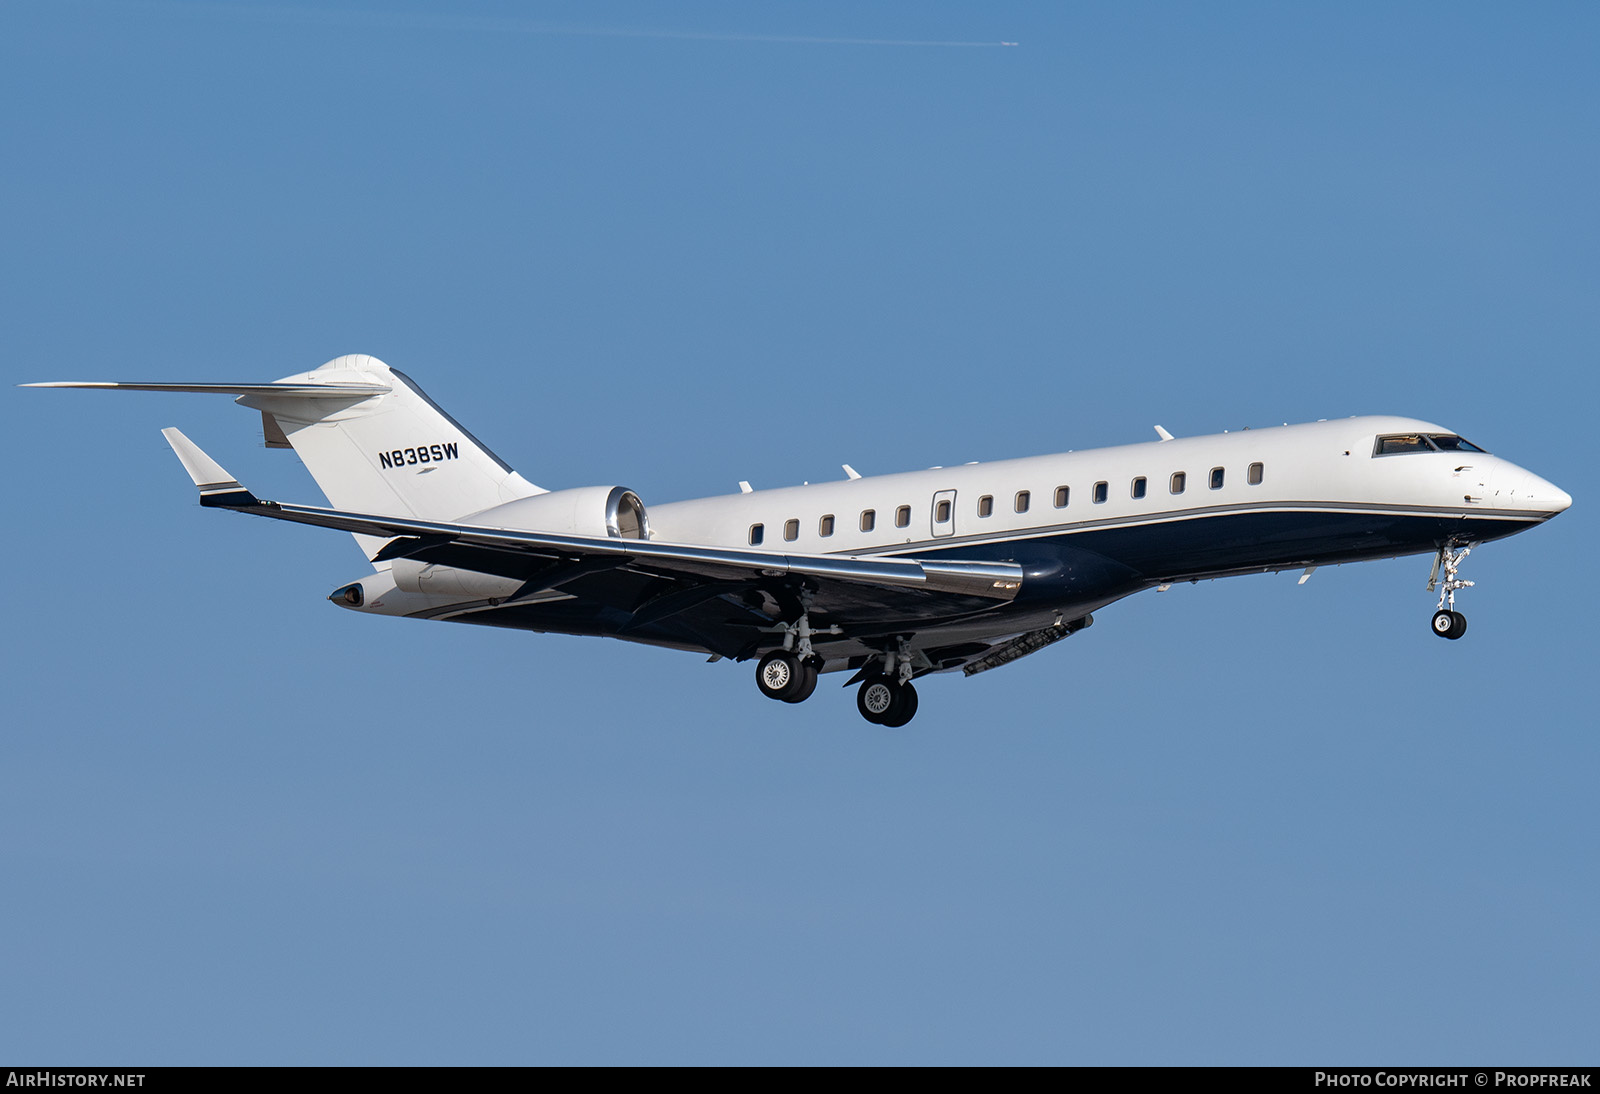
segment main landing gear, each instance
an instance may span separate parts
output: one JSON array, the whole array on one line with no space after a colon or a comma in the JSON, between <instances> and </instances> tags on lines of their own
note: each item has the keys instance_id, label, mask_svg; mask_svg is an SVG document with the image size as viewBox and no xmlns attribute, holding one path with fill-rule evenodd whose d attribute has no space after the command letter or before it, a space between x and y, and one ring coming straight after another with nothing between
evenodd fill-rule
<instances>
[{"instance_id":1,"label":"main landing gear","mask_svg":"<svg viewBox=\"0 0 1600 1094\"><path fill-rule=\"evenodd\" d=\"M784 635L782 648L766 653L757 664L757 684L762 694L770 698L791 703L800 703L809 698L816 688L822 659L813 652L811 639L813 634L809 619L809 593L801 593L802 612L794 623L780 623L777 628ZM827 629L822 633L837 633L837 627Z\"/></svg>"},{"instance_id":2,"label":"main landing gear","mask_svg":"<svg viewBox=\"0 0 1600 1094\"><path fill-rule=\"evenodd\" d=\"M1467 620L1463 614L1455 610L1455 593L1476 583L1457 577L1460 566L1472 549L1472 544L1461 546L1450 540L1440 548L1426 589L1431 592L1437 587L1441 591L1437 609L1431 620L1431 628L1434 634L1452 640L1461 638L1467 631ZM1444 581L1438 580L1442 569Z\"/></svg>"},{"instance_id":3,"label":"main landing gear","mask_svg":"<svg viewBox=\"0 0 1600 1094\"><path fill-rule=\"evenodd\" d=\"M884 652L884 670L866 676L858 691L857 700L858 712L869 722L890 727L900 727L910 722L918 709L918 695L911 682L913 671L908 638L897 638L895 650Z\"/></svg>"},{"instance_id":4,"label":"main landing gear","mask_svg":"<svg viewBox=\"0 0 1600 1094\"><path fill-rule=\"evenodd\" d=\"M857 701L858 711L869 722L890 727L899 727L908 723L914 716L918 707L918 694L910 682L902 683L881 674L874 674L863 681L858 692Z\"/></svg>"},{"instance_id":5,"label":"main landing gear","mask_svg":"<svg viewBox=\"0 0 1600 1094\"><path fill-rule=\"evenodd\" d=\"M818 679L818 659L814 656L801 656L786 650L776 650L764 655L757 665L757 684L762 693L770 698L791 703L803 702L815 691Z\"/></svg>"},{"instance_id":6,"label":"main landing gear","mask_svg":"<svg viewBox=\"0 0 1600 1094\"><path fill-rule=\"evenodd\" d=\"M811 629L807 612L803 612L795 623L780 624L777 629L784 635L782 648L765 653L757 664L756 677L758 689L769 698L790 703L804 702L815 690L823 660L813 652L811 638L815 632ZM891 727L900 727L910 722L919 707L917 693L911 682L913 669L908 637L896 639L895 649L884 652L882 668L863 677L857 698L858 711L868 722ZM838 633L838 628L829 628L825 633Z\"/></svg>"}]
</instances>

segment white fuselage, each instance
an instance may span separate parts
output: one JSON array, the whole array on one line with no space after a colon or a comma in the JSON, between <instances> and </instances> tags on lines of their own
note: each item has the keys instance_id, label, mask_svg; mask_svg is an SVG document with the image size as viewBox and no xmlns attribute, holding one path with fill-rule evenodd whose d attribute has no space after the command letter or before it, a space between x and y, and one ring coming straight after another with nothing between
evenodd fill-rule
<instances>
[{"instance_id":1,"label":"white fuselage","mask_svg":"<svg viewBox=\"0 0 1600 1094\"><path fill-rule=\"evenodd\" d=\"M1571 497L1550 483L1502 458L1479 452L1429 452L1375 457L1374 437L1401 432L1449 433L1439 426L1409 418L1368 416L821 483L650 506L653 539L815 554L911 554L1058 535L1117 525L1129 526L1248 511L1341 508L1436 513L1443 516L1538 521L1567 508ZM949 520L939 521L939 500L950 500ZM752 529L760 525L761 544L751 544ZM1138 479L1144 479L1143 497L1134 496ZM1221 484L1213 487L1212 474L1220 468ZM1099 483L1104 483L1104 501L1096 500ZM861 530L866 512L873 528Z\"/></svg>"},{"instance_id":2,"label":"white fuselage","mask_svg":"<svg viewBox=\"0 0 1600 1094\"><path fill-rule=\"evenodd\" d=\"M919 559L1017 564L1026 575L1016 601L979 612L928 619L914 631L917 646L990 641L1077 619L1131 593L1163 583L1420 553L1515 534L1568 508L1569 495L1531 472L1483 451L1425 451L1377 455L1376 438L1398 434L1450 434L1442 427L1410 418L1368 416L740 493L647 507L651 542L798 556L905 556ZM567 591L518 592L520 582L401 560L367 581L366 612L488 622L509 598L532 609L574 601ZM830 669L848 666L877 647L870 640L818 642ZM553 619L519 624L588 633L588 622ZM475 517L511 527L516 505Z\"/></svg>"}]
</instances>

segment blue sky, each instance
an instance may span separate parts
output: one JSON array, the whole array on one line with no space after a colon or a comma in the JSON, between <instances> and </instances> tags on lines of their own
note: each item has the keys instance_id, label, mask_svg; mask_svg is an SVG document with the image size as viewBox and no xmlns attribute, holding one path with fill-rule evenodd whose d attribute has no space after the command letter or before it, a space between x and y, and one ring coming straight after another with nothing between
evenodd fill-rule
<instances>
[{"instance_id":1,"label":"blue sky","mask_svg":"<svg viewBox=\"0 0 1600 1094\"><path fill-rule=\"evenodd\" d=\"M930 679L912 727L869 728L829 680L800 708L761 699L749 667L609 642L360 617L322 599L367 568L347 536L201 511L158 429L177 424L264 497L322 500L293 455L262 449L256 419L222 398L6 390L6 727L0 735L0 1058L31 1063L1568 1063L1592 1061L1600 1021L1593 637L1586 612L1599 269L1600 13L1591 5L342 4L336 7L14 0L0 4L1 361L7 379L269 380L357 351L401 367L528 478L546 487L623 483L654 502L819 479L1145 440L1157 421L1179 435L1377 411L1434 419L1565 487L1575 506L1551 525L1473 553L1463 641L1430 638L1426 557L1205 584L1125 600L1068 642L983 677ZM874 45L776 39L1020 42L1018 47Z\"/></svg>"}]
</instances>

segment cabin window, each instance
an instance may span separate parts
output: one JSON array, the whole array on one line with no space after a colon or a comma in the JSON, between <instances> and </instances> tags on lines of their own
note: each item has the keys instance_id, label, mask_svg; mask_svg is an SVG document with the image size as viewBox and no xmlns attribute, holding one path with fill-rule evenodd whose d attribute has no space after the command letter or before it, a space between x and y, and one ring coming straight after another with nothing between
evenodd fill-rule
<instances>
[{"instance_id":1,"label":"cabin window","mask_svg":"<svg viewBox=\"0 0 1600 1094\"><path fill-rule=\"evenodd\" d=\"M862 511L859 523L860 531L864 533L869 533L873 531L875 527L875 510L869 509Z\"/></svg>"},{"instance_id":2,"label":"cabin window","mask_svg":"<svg viewBox=\"0 0 1600 1094\"><path fill-rule=\"evenodd\" d=\"M1209 483L1209 487L1214 490L1221 489L1224 484L1225 473L1224 468L1218 467L1210 470Z\"/></svg>"},{"instance_id":3,"label":"cabin window","mask_svg":"<svg viewBox=\"0 0 1600 1094\"><path fill-rule=\"evenodd\" d=\"M952 510L952 502L947 499L938 501L935 511L935 523L940 524L950 523Z\"/></svg>"},{"instance_id":4,"label":"cabin window","mask_svg":"<svg viewBox=\"0 0 1600 1094\"><path fill-rule=\"evenodd\" d=\"M909 526L911 519L911 507L903 505L896 509L895 523L897 527L904 528Z\"/></svg>"},{"instance_id":5,"label":"cabin window","mask_svg":"<svg viewBox=\"0 0 1600 1094\"><path fill-rule=\"evenodd\" d=\"M1105 480L1095 483L1093 490L1093 501L1096 503L1104 503L1108 497L1108 484Z\"/></svg>"},{"instance_id":6,"label":"cabin window","mask_svg":"<svg viewBox=\"0 0 1600 1094\"><path fill-rule=\"evenodd\" d=\"M790 519L785 522L784 529L784 539L788 541L793 541L797 539L799 534L799 519Z\"/></svg>"},{"instance_id":7,"label":"cabin window","mask_svg":"<svg viewBox=\"0 0 1600 1094\"><path fill-rule=\"evenodd\" d=\"M1263 482L1264 474L1264 464L1260 462L1254 462L1249 465L1247 471L1247 481L1249 485L1259 485Z\"/></svg>"},{"instance_id":8,"label":"cabin window","mask_svg":"<svg viewBox=\"0 0 1600 1094\"><path fill-rule=\"evenodd\" d=\"M1170 493L1175 495L1184 493L1186 486L1186 473L1180 471L1172 474L1170 481Z\"/></svg>"},{"instance_id":9,"label":"cabin window","mask_svg":"<svg viewBox=\"0 0 1600 1094\"><path fill-rule=\"evenodd\" d=\"M1018 492L1015 497L1015 512L1020 514L1028 512L1031 500L1031 492L1026 490Z\"/></svg>"},{"instance_id":10,"label":"cabin window","mask_svg":"<svg viewBox=\"0 0 1600 1094\"><path fill-rule=\"evenodd\" d=\"M1070 497L1070 489L1066 486L1060 486L1056 488L1054 496L1054 504L1056 508L1064 508L1068 506Z\"/></svg>"},{"instance_id":11,"label":"cabin window","mask_svg":"<svg viewBox=\"0 0 1600 1094\"><path fill-rule=\"evenodd\" d=\"M1139 476L1132 479L1131 496L1135 499L1141 499L1146 496L1147 488L1147 478L1143 476Z\"/></svg>"},{"instance_id":12,"label":"cabin window","mask_svg":"<svg viewBox=\"0 0 1600 1094\"><path fill-rule=\"evenodd\" d=\"M830 514L821 517L819 521L819 535L823 537L828 537L834 535L835 519L834 515Z\"/></svg>"},{"instance_id":13,"label":"cabin window","mask_svg":"<svg viewBox=\"0 0 1600 1094\"><path fill-rule=\"evenodd\" d=\"M992 515L993 507L993 500L992 496L986 495L981 497L978 502L977 511L978 516L986 518Z\"/></svg>"},{"instance_id":14,"label":"cabin window","mask_svg":"<svg viewBox=\"0 0 1600 1094\"><path fill-rule=\"evenodd\" d=\"M764 539L764 525L761 523L757 523L750 526L748 543L753 546L757 546L761 545Z\"/></svg>"}]
</instances>

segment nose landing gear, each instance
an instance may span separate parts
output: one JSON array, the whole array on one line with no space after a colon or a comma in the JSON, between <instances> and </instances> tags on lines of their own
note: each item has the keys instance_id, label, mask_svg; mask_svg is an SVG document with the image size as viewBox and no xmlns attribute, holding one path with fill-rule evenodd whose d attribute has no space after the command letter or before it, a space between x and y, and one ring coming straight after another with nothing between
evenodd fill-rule
<instances>
[{"instance_id":1,"label":"nose landing gear","mask_svg":"<svg viewBox=\"0 0 1600 1094\"><path fill-rule=\"evenodd\" d=\"M1463 614L1454 610L1456 591L1474 586L1474 582L1457 577L1460 566L1472 549L1473 544L1461 545L1449 541L1440 546L1427 587L1428 591L1440 590L1439 603L1430 623L1433 633L1441 637L1453 640L1461 638L1467 631L1467 620ZM1443 581L1438 580L1443 570Z\"/></svg>"}]
</instances>

